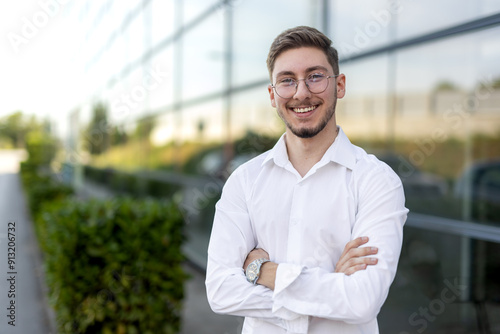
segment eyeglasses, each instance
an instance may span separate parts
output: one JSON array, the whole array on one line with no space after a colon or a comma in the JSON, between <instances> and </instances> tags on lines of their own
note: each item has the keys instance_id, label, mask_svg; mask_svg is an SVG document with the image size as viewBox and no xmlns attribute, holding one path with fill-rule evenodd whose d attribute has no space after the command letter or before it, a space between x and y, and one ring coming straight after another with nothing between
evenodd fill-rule
<instances>
[{"instance_id":1,"label":"eyeglasses","mask_svg":"<svg viewBox=\"0 0 500 334\"><path fill-rule=\"evenodd\" d=\"M303 79L298 79L286 78L278 80L275 85L271 85L275 90L278 95L283 98L288 99L293 97L297 91L298 87L298 81L304 80L306 86L311 93L316 94L322 93L326 90L328 86L329 78L335 78L339 76L339 75L326 76L326 75L319 73L314 73Z\"/></svg>"}]
</instances>

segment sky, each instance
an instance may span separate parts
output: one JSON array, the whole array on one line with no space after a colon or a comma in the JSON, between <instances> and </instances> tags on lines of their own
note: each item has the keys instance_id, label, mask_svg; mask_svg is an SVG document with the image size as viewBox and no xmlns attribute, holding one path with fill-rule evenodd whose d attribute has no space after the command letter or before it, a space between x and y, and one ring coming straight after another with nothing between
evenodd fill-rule
<instances>
[{"instance_id":1,"label":"sky","mask_svg":"<svg viewBox=\"0 0 500 334\"><path fill-rule=\"evenodd\" d=\"M58 115L67 115L67 110L72 108L78 94L77 71L81 71L81 66L73 66L76 60L77 46L79 37L76 30L68 29L68 25L65 21L66 15L71 6L71 0L46 0L41 1L25 0L10 2L0 13L0 89L1 93L0 104L0 118L19 110L27 114L37 115L43 118Z\"/></svg>"}]
</instances>

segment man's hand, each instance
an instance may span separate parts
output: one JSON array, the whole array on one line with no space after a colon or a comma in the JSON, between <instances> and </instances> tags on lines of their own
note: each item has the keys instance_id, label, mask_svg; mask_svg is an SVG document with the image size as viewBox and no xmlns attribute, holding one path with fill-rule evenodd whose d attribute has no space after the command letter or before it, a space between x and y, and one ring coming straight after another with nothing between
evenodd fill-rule
<instances>
[{"instance_id":1,"label":"man's hand","mask_svg":"<svg viewBox=\"0 0 500 334\"><path fill-rule=\"evenodd\" d=\"M276 277L276 273L278 264L273 262L267 262L262 265L260 271L260 276L256 283L265 286L270 289L274 291ZM255 260L262 258L270 259L269 254L265 250L258 248L260 249L255 249L250 252L247 257L244 263L243 268L245 271L249 264Z\"/></svg>"},{"instance_id":2,"label":"man's hand","mask_svg":"<svg viewBox=\"0 0 500 334\"><path fill-rule=\"evenodd\" d=\"M262 258L265 258L269 260L269 254L264 250L260 248L255 248L257 249L254 249L248 254L243 266L243 268L245 271L249 264L255 260Z\"/></svg>"},{"instance_id":3,"label":"man's hand","mask_svg":"<svg viewBox=\"0 0 500 334\"><path fill-rule=\"evenodd\" d=\"M376 247L358 247L368 242L368 237L359 237L347 243L341 256L335 268L335 273L343 273L346 275L350 275L358 271L366 269L368 265L374 265L379 261L375 258L365 257L369 255L377 254L378 250Z\"/></svg>"}]
</instances>

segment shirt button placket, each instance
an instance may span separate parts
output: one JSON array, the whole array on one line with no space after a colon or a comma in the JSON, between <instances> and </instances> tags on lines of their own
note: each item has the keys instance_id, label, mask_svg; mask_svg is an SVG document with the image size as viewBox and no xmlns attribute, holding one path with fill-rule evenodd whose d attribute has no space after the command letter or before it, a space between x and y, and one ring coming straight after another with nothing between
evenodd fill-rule
<instances>
[{"instance_id":1,"label":"shirt button placket","mask_svg":"<svg viewBox=\"0 0 500 334\"><path fill-rule=\"evenodd\" d=\"M287 260L292 263L301 263L301 250L303 242L303 237L301 234L301 225L304 212L304 207L306 203L304 203L302 183L299 182L294 186L292 200L289 224L289 228Z\"/></svg>"}]
</instances>

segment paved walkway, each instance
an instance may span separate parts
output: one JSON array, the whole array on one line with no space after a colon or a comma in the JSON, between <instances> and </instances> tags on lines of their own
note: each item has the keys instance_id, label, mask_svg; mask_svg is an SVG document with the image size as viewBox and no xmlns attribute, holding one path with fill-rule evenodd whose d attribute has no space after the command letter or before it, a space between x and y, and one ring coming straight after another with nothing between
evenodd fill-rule
<instances>
[{"instance_id":1,"label":"paved walkway","mask_svg":"<svg viewBox=\"0 0 500 334\"><path fill-rule=\"evenodd\" d=\"M45 294L45 287L39 283L44 280L39 248L33 230L31 219L27 213L25 200L17 170L23 152L0 151L0 334L21 334L56 333L51 330L53 322L53 318L47 305ZM15 263L13 268L8 267L8 258L11 254L15 256ZM9 251L9 237L15 240L15 251ZM6 309L14 302L15 308L15 319L13 309L11 318L7 317L12 312ZM13 234L9 235L9 228L14 226L15 230L10 230ZM11 320L15 326L9 325ZM14 279L8 281L9 277Z\"/></svg>"}]
</instances>

